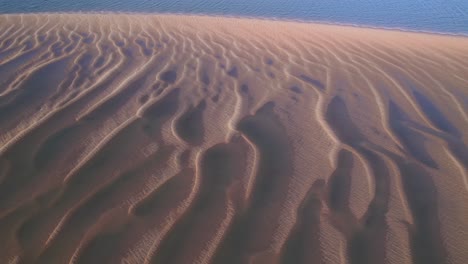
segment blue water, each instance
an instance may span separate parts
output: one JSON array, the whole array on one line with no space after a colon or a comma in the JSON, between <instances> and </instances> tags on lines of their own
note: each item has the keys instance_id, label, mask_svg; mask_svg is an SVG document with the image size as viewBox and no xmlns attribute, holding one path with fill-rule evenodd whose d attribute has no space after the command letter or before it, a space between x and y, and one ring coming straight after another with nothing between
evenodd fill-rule
<instances>
[{"instance_id":1,"label":"blue water","mask_svg":"<svg viewBox=\"0 0 468 264\"><path fill-rule=\"evenodd\" d=\"M444 33L468 34L468 0L318 0L84 0L80 1L74 0L0 0L0 13L59 12L98 11L137 12L149 12L188 13L222 15L246 16L305 20L379 27L439 32Z\"/></svg>"}]
</instances>

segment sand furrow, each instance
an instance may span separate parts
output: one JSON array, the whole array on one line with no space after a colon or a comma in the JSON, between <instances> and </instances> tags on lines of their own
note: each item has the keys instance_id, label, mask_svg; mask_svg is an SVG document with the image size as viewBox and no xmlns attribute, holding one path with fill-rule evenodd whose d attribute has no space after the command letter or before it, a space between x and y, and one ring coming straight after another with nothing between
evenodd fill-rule
<instances>
[{"instance_id":1,"label":"sand furrow","mask_svg":"<svg viewBox=\"0 0 468 264\"><path fill-rule=\"evenodd\" d=\"M69 210L60 221L58 229L54 230L46 243L45 248L37 260L40 263L63 263L68 260L91 225L95 223L103 212L121 205L133 195L138 194L143 189L150 171L158 171L158 167L167 163L171 148L165 147L141 162L136 162L136 166L105 183L95 191L90 193L80 202Z\"/></svg>"},{"instance_id":2,"label":"sand furrow","mask_svg":"<svg viewBox=\"0 0 468 264\"><path fill-rule=\"evenodd\" d=\"M313 184L299 208L298 213L297 220L291 234L287 240L284 247L281 262L286 264L287 263L324 263L321 248L321 243L319 238L320 230L319 232L320 226L323 195L325 184L324 180L316 180Z\"/></svg>"},{"instance_id":3,"label":"sand furrow","mask_svg":"<svg viewBox=\"0 0 468 264\"><path fill-rule=\"evenodd\" d=\"M231 187L235 178L242 173L243 163L243 152L236 143L228 143L230 144L216 145L209 149L204 153L201 161L200 170L201 176L199 189L187 212L175 224L159 246L158 250L159 254L154 255L150 263L186 263L192 260L203 259L203 256L199 254L206 250L209 245L209 241L215 238L217 229L222 228L224 219L228 217L227 204L229 199L233 199L228 196L228 191Z\"/></svg>"},{"instance_id":4,"label":"sand furrow","mask_svg":"<svg viewBox=\"0 0 468 264\"><path fill-rule=\"evenodd\" d=\"M273 221L269 223L262 223L261 218L268 216L274 218L279 214L279 210L285 198L288 179L287 175L291 173L291 163L287 154L289 150L288 140L274 113L274 102L269 102L259 109L255 115L247 117L239 123L238 129L258 148L258 166L251 197L241 215L234 220L232 228L228 231L226 239L221 246L214 263L235 263L244 262L250 259L254 261L272 261L278 257L275 252L268 252L270 243L273 236L276 223Z\"/></svg>"},{"instance_id":5,"label":"sand furrow","mask_svg":"<svg viewBox=\"0 0 468 264\"><path fill-rule=\"evenodd\" d=\"M445 249L441 239L437 208L437 195L433 181L422 168L416 164L397 161L401 173L404 190L414 219L414 224L407 224L408 231L410 235L413 258L414 264L431 263L446 263L447 257Z\"/></svg>"},{"instance_id":6,"label":"sand furrow","mask_svg":"<svg viewBox=\"0 0 468 264\"><path fill-rule=\"evenodd\" d=\"M203 111L206 107L205 101L201 101L197 106L191 108L178 119L176 123L176 129L178 136L188 143L194 145L198 145L202 143L204 134L203 121Z\"/></svg>"}]
</instances>

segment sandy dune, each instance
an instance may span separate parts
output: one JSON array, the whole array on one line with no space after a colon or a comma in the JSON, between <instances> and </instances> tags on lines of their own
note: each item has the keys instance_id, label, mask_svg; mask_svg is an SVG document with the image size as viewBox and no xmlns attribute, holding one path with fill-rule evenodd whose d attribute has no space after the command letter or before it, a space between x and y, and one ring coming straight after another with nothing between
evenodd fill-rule
<instances>
[{"instance_id":1,"label":"sandy dune","mask_svg":"<svg viewBox=\"0 0 468 264\"><path fill-rule=\"evenodd\" d=\"M244 19L161 15L43 15L1 15L0 23L0 263L233 263L306 263L394 264L468 263L468 38L300 23Z\"/></svg>"}]
</instances>

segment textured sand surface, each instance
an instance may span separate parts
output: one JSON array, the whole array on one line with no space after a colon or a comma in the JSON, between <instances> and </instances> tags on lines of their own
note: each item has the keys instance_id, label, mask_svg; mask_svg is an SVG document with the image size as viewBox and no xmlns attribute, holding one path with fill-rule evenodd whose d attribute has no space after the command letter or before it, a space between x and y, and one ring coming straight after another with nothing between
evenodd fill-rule
<instances>
[{"instance_id":1,"label":"textured sand surface","mask_svg":"<svg viewBox=\"0 0 468 264\"><path fill-rule=\"evenodd\" d=\"M468 263L468 38L454 37L324 25L241 19L158 15L0 15L0 263L233 263L304 263L394 264Z\"/></svg>"}]
</instances>

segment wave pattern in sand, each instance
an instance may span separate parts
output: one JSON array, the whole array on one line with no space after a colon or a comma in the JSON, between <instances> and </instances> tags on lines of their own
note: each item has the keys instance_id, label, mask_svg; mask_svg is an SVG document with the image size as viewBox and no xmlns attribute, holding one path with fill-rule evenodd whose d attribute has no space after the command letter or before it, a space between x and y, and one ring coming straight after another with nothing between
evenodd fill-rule
<instances>
[{"instance_id":1,"label":"wave pattern in sand","mask_svg":"<svg viewBox=\"0 0 468 264\"><path fill-rule=\"evenodd\" d=\"M275 21L163 15L42 15L0 15L0 236L2 240L0 259L2 263L410 263L465 263L468 259L468 147L468 39L464 38Z\"/></svg>"}]
</instances>

